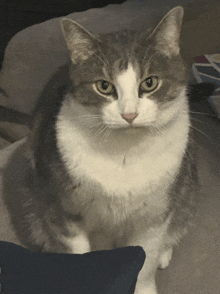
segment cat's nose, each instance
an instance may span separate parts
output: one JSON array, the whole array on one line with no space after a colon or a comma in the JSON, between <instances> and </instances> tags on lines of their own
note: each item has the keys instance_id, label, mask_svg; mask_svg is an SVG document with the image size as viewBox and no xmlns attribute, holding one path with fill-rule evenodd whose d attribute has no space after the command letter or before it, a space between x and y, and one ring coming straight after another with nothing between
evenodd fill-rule
<instances>
[{"instance_id":1,"label":"cat's nose","mask_svg":"<svg viewBox=\"0 0 220 294\"><path fill-rule=\"evenodd\" d=\"M135 118L136 118L138 114L136 113L130 113L126 114L121 114L122 118L126 120L127 122L131 124Z\"/></svg>"}]
</instances>

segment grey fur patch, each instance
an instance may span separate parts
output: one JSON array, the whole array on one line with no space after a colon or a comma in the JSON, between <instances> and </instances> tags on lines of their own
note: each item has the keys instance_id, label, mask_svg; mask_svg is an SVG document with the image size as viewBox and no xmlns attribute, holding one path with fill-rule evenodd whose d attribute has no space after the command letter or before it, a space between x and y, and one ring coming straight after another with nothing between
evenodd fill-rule
<instances>
[{"instance_id":1,"label":"grey fur patch","mask_svg":"<svg viewBox=\"0 0 220 294\"><path fill-rule=\"evenodd\" d=\"M170 210L173 214L169 228L169 235L173 237L174 242L178 242L181 237L186 233L190 225L192 224L194 215L195 215L198 204L199 189L200 187L197 168L196 144L194 138L194 133L191 129L189 136L189 140L187 148L184 155L180 169L175 181L170 190Z\"/></svg>"}]
</instances>

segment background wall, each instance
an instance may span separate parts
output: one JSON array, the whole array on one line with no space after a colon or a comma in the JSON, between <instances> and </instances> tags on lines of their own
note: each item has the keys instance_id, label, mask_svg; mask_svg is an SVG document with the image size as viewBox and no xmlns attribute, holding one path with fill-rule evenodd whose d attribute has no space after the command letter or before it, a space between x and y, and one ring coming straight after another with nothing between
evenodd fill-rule
<instances>
[{"instance_id":1,"label":"background wall","mask_svg":"<svg viewBox=\"0 0 220 294\"><path fill-rule=\"evenodd\" d=\"M109 4L117 3L119 4L125 2L122 0L82 0L78 1L74 0L21 0L0 0L0 66L2 62L4 54L4 50L10 39L18 32L27 27L53 18L62 16L70 13L82 11L92 8L104 7ZM150 7L172 6L181 5L185 7L185 15L184 22L187 23L182 33L182 37L187 46L186 52L183 52L187 61L192 62L192 58L201 52L210 53L216 53L220 52L220 40L219 36L220 20L220 5L219 0L205 0L201 1L197 0L161 0L157 1L149 0L135 0L138 2L148 2Z\"/></svg>"},{"instance_id":2,"label":"background wall","mask_svg":"<svg viewBox=\"0 0 220 294\"><path fill-rule=\"evenodd\" d=\"M121 3L125 1L121 0L79 0L81 1L73 0L18 0L1 0L0 3L0 64L3 58L5 48L9 41L16 33L29 26L57 17L69 14L73 12L78 12L92 8L104 7L105 6L112 3Z\"/></svg>"}]
</instances>

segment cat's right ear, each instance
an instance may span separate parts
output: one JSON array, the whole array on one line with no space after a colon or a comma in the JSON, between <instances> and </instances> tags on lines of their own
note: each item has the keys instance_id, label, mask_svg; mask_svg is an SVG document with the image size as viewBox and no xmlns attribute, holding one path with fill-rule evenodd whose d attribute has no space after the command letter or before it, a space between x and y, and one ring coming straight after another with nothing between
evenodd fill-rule
<instances>
[{"instance_id":1,"label":"cat's right ear","mask_svg":"<svg viewBox=\"0 0 220 294\"><path fill-rule=\"evenodd\" d=\"M156 42L156 48L164 54L170 57L173 55L178 55L179 53L179 43L180 33L182 22L184 11L182 7L181 6L177 6L168 12L151 34L151 37L155 37L154 38Z\"/></svg>"},{"instance_id":2,"label":"cat's right ear","mask_svg":"<svg viewBox=\"0 0 220 294\"><path fill-rule=\"evenodd\" d=\"M72 20L65 18L61 20L61 28L69 50L70 50L71 55L71 59L73 62L75 64L79 63L88 59L96 50L95 42L96 38L89 32L76 22Z\"/></svg>"}]
</instances>

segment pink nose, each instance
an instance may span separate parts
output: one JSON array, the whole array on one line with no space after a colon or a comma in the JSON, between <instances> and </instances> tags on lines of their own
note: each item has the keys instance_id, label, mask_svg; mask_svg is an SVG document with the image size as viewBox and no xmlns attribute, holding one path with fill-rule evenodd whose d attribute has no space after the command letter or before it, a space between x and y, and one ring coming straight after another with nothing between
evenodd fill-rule
<instances>
[{"instance_id":1,"label":"pink nose","mask_svg":"<svg viewBox=\"0 0 220 294\"><path fill-rule=\"evenodd\" d=\"M131 124L135 118L136 118L138 114L136 113L131 113L127 114L121 114L122 118L126 120L127 122Z\"/></svg>"}]
</instances>

